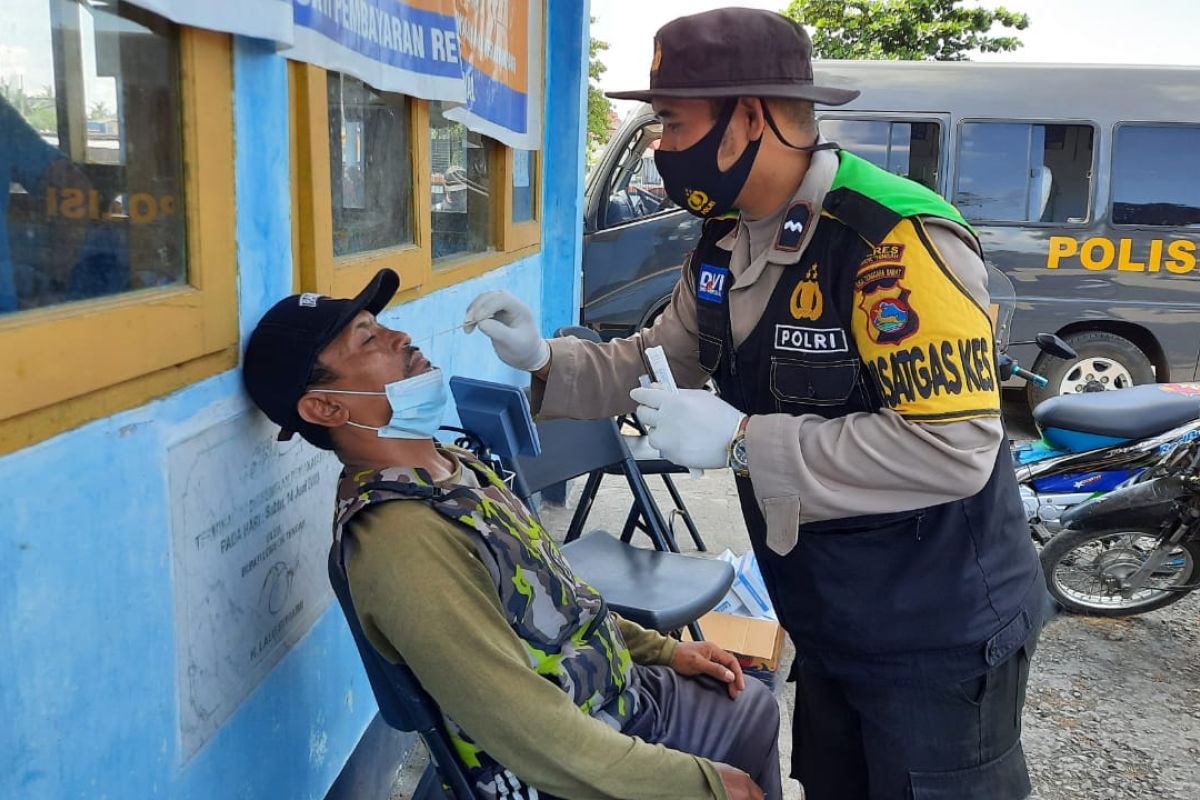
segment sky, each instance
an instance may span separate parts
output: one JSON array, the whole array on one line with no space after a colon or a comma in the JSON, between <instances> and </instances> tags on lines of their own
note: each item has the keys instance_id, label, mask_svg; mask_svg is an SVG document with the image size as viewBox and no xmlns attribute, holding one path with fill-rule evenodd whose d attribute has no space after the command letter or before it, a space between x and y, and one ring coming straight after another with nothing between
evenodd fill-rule
<instances>
[{"instance_id":1,"label":"sky","mask_svg":"<svg viewBox=\"0 0 1200 800\"><path fill-rule=\"evenodd\" d=\"M50 8L46 0L0 0L5 12L0 18L0 79L22 86L28 94L36 95L54 84L53 58L50 31ZM96 61L93 16L86 4L79 20L82 31L81 42L85 80L84 92L85 106L89 108L95 103L103 103L110 112L117 109L116 82L114 78L99 76Z\"/></svg>"},{"instance_id":2,"label":"sky","mask_svg":"<svg viewBox=\"0 0 1200 800\"><path fill-rule=\"evenodd\" d=\"M1193 0L1002 0L980 3L988 7L1001 6L1030 15L1030 27L1016 34L1025 44L1015 53L975 55L972 60L989 61L1179 64L1200 65L1200 48L1197 44L1197 32L1200 28L1200 2ZM738 5L775 10L785 8L788 0L740 0L734 3L709 0L591 0L591 14L595 19L591 34L611 45L600 58L608 69L599 82L607 92L647 87L654 32L675 17L730 5ZM621 115L638 104L615 101Z\"/></svg>"}]
</instances>

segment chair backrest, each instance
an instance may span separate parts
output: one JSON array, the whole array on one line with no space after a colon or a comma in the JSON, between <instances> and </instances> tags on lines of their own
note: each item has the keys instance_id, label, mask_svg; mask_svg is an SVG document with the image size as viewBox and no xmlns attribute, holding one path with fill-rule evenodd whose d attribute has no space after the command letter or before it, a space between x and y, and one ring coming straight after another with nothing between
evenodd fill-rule
<instances>
[{"instance_id":1,"label":"chair backrest","mask_svg":"<svg viewBox=\"0 0 1200 800\"><path fill-rule=\"evenodd\" d=\"M538 422L536 426L541 444L541 454L535 458L518 456L511 467L516 474L521 496L525 498L551 485L613 465L618 465L632 458L612 418L593 420L558 419Z\"/></svg>"},{"instance_id":2,"label":"chair backrest","mask_svg":"<svg viewBox=\"0 0 1200 800\"><path fill-rule=\"evenodd\" d=\"M390 726L399 730L419 733L426 744L442 779L449 787L453 800L475 800L476 796L457 758L452 744L442 726L442 715L436 702L421 686L416 677L407 666L388 662L366 638L354 608L340 554L336 545L331 548L328 561L328 570L331 583L357 647L383 720Z\"/></svg>"}]
</instances>

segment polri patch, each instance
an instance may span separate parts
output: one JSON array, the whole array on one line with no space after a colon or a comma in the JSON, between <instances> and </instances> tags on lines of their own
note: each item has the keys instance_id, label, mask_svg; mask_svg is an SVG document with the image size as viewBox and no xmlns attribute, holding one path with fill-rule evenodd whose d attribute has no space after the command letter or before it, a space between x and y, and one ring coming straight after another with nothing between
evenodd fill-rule
<instances>
[{"instance_id":1,"label":"polri patch","mask_svg":"<svg viewBox=\"0 0 1200 800\"><path fill-rule=\"evenodd\" d=\"M846 332L840 328L810 328L776 324L775 329L775 349L803 353L825 353L848 352Z\"/></svg>"},{"instance_id":2,"label":"polri patch","mask_svg":"<svg viewBox=\"0 0 1200 800\"><path fill-rule=\"evenodd\" d=\"M718 304L722 303L730 276L730 271L726 268L701 263L696 291L696 295L699 300Z\"/></svg>"},{"instance_id":3,"label":"polri patch","mask_svg":"<svg viewBox=\"0 0 1200 800\"><path fill-rule=\"evenodd\" d=\"M780 229L775 249L783 251L798 251L811 215L809 204L802 201L798 201L789 206Z\"/></svg>"}]
</instances>

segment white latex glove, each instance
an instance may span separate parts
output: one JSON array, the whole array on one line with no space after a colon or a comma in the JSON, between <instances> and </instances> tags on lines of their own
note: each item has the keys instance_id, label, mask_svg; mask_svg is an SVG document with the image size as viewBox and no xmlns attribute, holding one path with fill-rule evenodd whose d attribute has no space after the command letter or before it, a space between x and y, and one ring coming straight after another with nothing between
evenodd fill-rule
<instances>
[{"instance_id":1,"label":"white latex glove","mask_svg":"<svg viewBox=\"0 0 1200 800\"><path fill-rule=\"evenodd\" d=\"M729 448L744 415L716 395L701 389L682 389L676 392L660 388L638 388L631 391L630 396L638 404L637 417L649 430L649 443L671 462L681 466L704 469L728 467Z\"/></svg>"},{"instance_id":2,"label":"white latex glove","mask_svg":"<svg viewBox=\"0 0 1200 800\"><path fill-rule=\"evenodd\" d=\"M499 358L511 367L532 372L540 369L548 363L551 355L549 345L539 332L530 309L514 295L503 290L485 292L476 297L468 307L463 328L469 335L476 327L489 337Z\"/></svg>"}]
</instances>

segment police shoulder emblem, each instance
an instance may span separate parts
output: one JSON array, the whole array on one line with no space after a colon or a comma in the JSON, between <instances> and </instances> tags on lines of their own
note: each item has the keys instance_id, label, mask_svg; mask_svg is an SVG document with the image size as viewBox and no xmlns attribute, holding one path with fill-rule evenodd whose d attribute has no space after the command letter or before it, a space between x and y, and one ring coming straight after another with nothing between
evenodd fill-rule
<instances>
[{"instance_id":1,"label":"police shoulder emblem","mask_svg":"<svg viewBox=\"0 0 1200 800\"><path fill-rule=\"evenodd\" d=\"M811 213L808 202L796 201L788 208L780 228L775 248L784 251L794 251L799 250Z\"/></svg>"},{"instance_id":2,"label":"police shoulder emblem","mask_svg":"<svg viewBox=\"0 0 1200 800\"><path fill-rule=\"evenodd\" d=\"M900 265L888 265L868 269L859 274L855 282L856 293L859 297L858 306L866 315L869 323L868 333L874 343L881 344L899 344L919 330L919 317L909 301L910 291L901 284L906 269Z\"/></svg>"}]
</instances>

